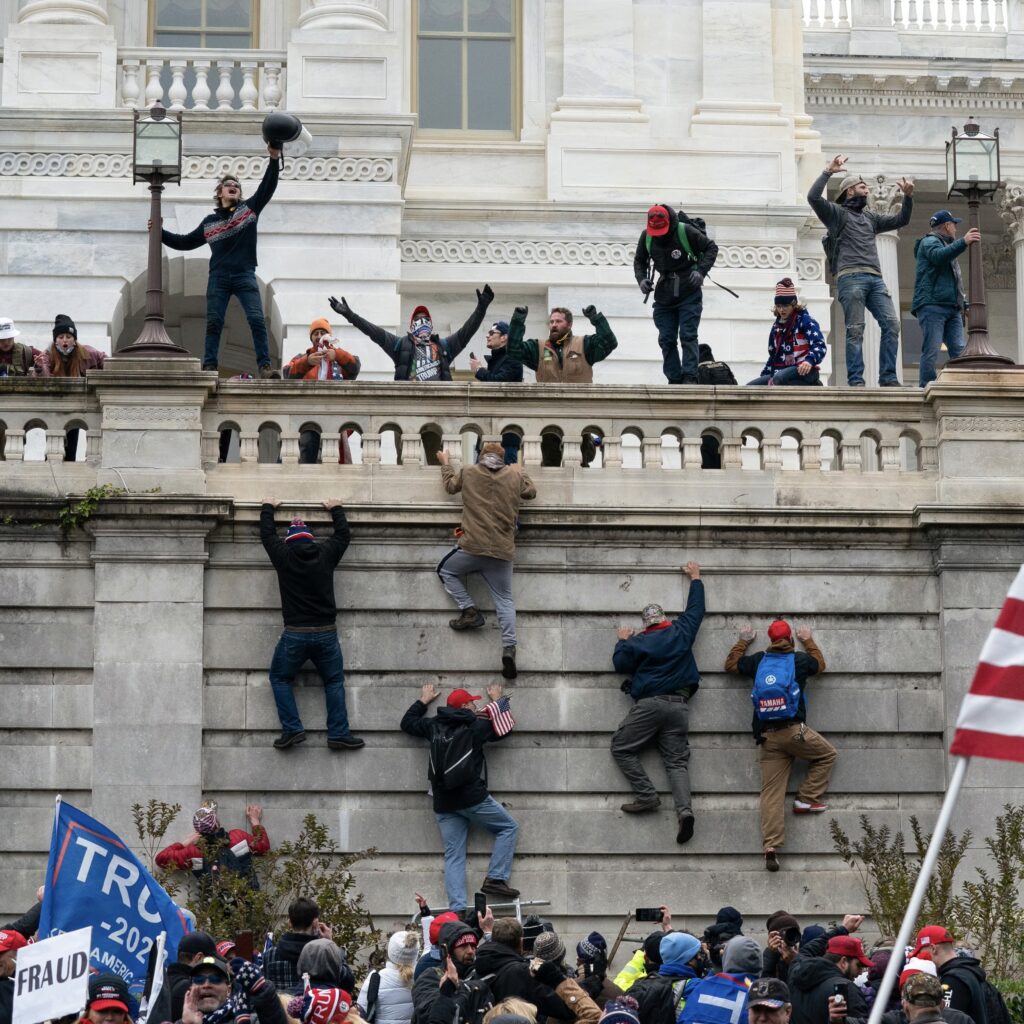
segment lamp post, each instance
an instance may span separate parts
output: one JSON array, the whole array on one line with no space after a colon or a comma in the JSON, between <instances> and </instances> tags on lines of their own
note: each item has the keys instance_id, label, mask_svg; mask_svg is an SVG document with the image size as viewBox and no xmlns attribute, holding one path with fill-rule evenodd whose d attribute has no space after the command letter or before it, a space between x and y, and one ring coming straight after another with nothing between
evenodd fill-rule
<instances>
[{"instance_id":1,"label":"lamp post","mask_svg":"<svg viewBox=\"0 0 1024 1024\"><path fill-rule=\"evenodd\" d=\"M181 115L168 113L158 101L149 111L134 111L133 168L133 183L148 181L151 194L145 320L139 337L118 355L153 357L187 357L189 353L174 343L167 333L164 324L163 292L162 281L161 198L166 182L181 182Z\"/></svg>"},{"instance_id":2,"label":"lamp post","mask_svg":"<svg viewBox=\"0 0 1024 1024\"><path fill-rule=\"evenodd\" d=\"M947 196L960 195L967 199L969 214L969 228L979 228L979 208L982 197L990 195L1003 186L1000 179L999 134L998 127L991 136L981 132L979 125L970 118L959 135L954 125L951 140L946 143ZM969 369L990 366L1014 365L1013 360L999 354L990 346L987 325L987 310L980 241L969 247L968 302L968 340L962 356L949 361L948 367Z\"/></svg>"}]
</instances>

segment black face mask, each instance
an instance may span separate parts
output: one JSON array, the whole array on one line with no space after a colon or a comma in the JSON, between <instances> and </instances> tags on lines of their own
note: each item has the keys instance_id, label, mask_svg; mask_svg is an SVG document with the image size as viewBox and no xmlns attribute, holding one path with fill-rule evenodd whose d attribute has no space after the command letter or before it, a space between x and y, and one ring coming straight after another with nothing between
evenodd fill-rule
<instances>
[{"instance_id":1,"label":"black face mask","mask_svg":"<svg viewBox=\"0 0 1024 1024\"><path fill-rule=\"evenodd\" d=\"M855 196L845 201L843 205L849 209L856 211L863 210L867 204L867 196Z\"/></svg>"}]
</instances>

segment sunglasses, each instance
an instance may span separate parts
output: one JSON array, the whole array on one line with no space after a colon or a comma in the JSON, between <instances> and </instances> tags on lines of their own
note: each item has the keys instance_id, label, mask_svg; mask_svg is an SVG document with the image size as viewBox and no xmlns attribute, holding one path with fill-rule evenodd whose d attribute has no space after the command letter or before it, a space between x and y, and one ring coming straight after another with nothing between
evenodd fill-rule
<instances>
[{"instance_id":1,"label":"sunglasses","mask_svg":"<svg viewBox=\"0 0 1024 1024\"><path fill-rule=\"evenodd\" d=\"M193 986L197 986L205 984L219 985L220 984L227 984L229 980L218 973L213 974L197 974L192 976L191 981Z\"/></svg>"}]
</instances>

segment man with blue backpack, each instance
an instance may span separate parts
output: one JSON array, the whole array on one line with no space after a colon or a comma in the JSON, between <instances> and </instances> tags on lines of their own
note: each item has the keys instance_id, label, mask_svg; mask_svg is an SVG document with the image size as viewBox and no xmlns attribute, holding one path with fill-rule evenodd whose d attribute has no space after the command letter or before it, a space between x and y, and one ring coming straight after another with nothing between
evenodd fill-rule
<instances>
[{"instance_id":1,"label":"man with blue backpack","mask_svg":"<svg viewBox=\"0 0 1024 1024\"><path fill-rule=\"evenodd\" d=\"M672 931L663 935L658 944L660 964L654 972L638 980L625 994L637 1000L639 1024L677 1024L682 1018L690 993L695 990L710 964L699 939L686 932Z\"/></svg>"},{"instance_id":2,"label":"man with blue backpack","mask_svg":"<svg viewBox=\"0 0 1024 1024\"><path fill-rule=\"evenodd\" d=\"M808 762L807 774L792 807L795 814L823 813L829 807L823 801L837 754L834 747L806 724L805 684L809 678L825 670L825 661L807 626L799 627L795 633L807 652L795 651L791 627L783 619L776 619L768 628L769 645L766 650L749 655L744 653L757 635L750 626L743 627L725 662L725 670L752 678L753 734L758 745L762 782L760 805L762 840L766 870L773 872L780 870L777 851L784 843L784 811L785 795L793 760L799 758Z\"/></svg>"}]
</instances>

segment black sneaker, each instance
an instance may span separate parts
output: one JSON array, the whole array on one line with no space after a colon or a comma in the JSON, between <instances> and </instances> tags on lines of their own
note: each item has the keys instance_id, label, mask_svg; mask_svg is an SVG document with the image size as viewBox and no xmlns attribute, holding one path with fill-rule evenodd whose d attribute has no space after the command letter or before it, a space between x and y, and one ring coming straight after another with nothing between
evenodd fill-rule
<instances>
[{"instance_id":1,"label":"black sneaker","mask_svg":"<svg viewBox=\"0 0 1024 1024\"><path fill-rule=\"evenodd\" d=\"M459 617L449 621L449 625L453 630L462 631L479 628L485 625L485 617L474 607L471 606L462 610Z\"/></svg>"},{"instance_id":2,"label":"black sneaker","mask_svg":"<svg viewBox=\"0 0 1024 1024\"><path fill-rule=\"evenodd\" d=\"M776 850L772 848L764 850L764 858L766 870L773 873L779 871L780 866Z\"/></svg>"},{"instance_id":3,"label":"black sneaker","mask_svg":"<svg viewBox=\"0 0 1024 1024\"><path fill-rule=\"evenodd\" d=\"M209 371L218 372L218 363L202 363L202 371Z\"/></svg>"},{"instance_id":4,"label":"black sneaker","mask_svg":"<svg viewBox=\"0 0 1024 1024\"><path fill-rule=\"evenodd\" d=\"M695 819L693 813L684 813L679 815L678 821L679 825L676 840L678 844L685 844L691 839L694 833Z\"/></svg>"},{"instance_id":5,"label":"black sneaker","mask_svg":"<svg viewBox=\"0 0 1024 1024\"><path fill-rule=\"evenodd\" d=\"M503 647L502 652L502 676L506 679L513 679L517 677L516 654L516 645Z\"/></svg>"},{"instance_id":6,"label":"black sneaker","mask_svg":"<svg viewBox=\"0 0 1024 1024\"><path fill-rule=\"evenodd\" d=\"M480 891L488 895L503 897L510 900L519 897L520 891L510 886L506 880L486 878L482 884Z\"/></svg>"},{"instance_id":7,"label":"black sneaker","mask_svg":"<svg viewBox=\"0 0 1024 1024\"><path fill-rule=\"evenodd\" d=\"M281 373L273 368L269 363L259 368L258 375L259 379L282 379Z\"/></svg>"},{"instance_id":8,"label":"black sneaker","mask_svg":"<svg viewBox=\"0 0 1024 1024\"><path fill-rule=\"evenodd\" d=\"M274 749L283 750L302 743L306 742L306 735L304 731L296 732L282 732L281 736L273 742Z\"/></svg>"},{"instance_id":9,"label":"black sneaker","mask_svg":"<svg viewBox=\"0 0 1024 1024\"><path fill-rule=\"evenodd\" d=\"M331 750L362 750L366 745L366 740L361 740L358 736L354 736L350 733L346 736L340 736L336 739L330 736L327 737L327 747Z\"/></svg>"},{"instance_id":10,"label":"black sneaker","mask_svg":"<svg viewBox=\"0 0 1024 1024\"><path fill-rule=\"evenodd\" d=\"M879 384L880 387L889 387L902 388L903 384L898 380L889 380L885 381L880 381Z\"/></svg>"},{"instance_id":11,"label":"black sneaker","mask_svg":"<svg viewBox=\"0 0 1024 1024\"><path fill-rule=\"evenodd\" d=\"M656 797L652 800L646 799L636 799L621 805L621 811L631 814L640 814L655 811L660 807L660 798Z\"/></svg>"}]
</instances>

